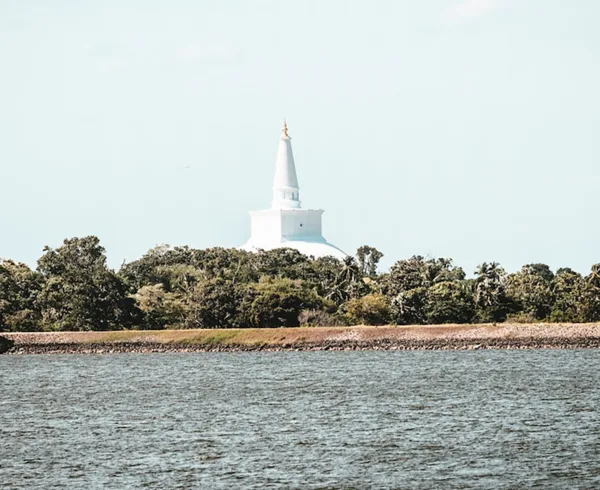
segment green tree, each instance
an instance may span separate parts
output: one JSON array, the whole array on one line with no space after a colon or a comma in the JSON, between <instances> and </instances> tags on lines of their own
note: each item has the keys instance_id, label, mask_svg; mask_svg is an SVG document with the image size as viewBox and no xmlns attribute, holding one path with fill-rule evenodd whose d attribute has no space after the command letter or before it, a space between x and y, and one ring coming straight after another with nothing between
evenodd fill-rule
<instances>
[{"instance_id":1,"label":"green tree","mask_svg":"<svg viewBox=\"0 0 600 490\"><path fill-rule=\"evenodd\" d=\"M442 282L447 282L460 281L465 278L465 274L462 268L454 266L451 259L441 258L433 258L427 259L421 256L414 256L409 259L398 261L390 268L390 272L385 277L383 284L384 292L389 296L394 297L401 293L412 289L421 288L428 288L437 283Z\"/></svg>"},{"instance_id":2,"label":"green tree","mask_svg":"<svg viewBox=\"0 0 600 490\"><path fill-rule=\"evenodd\" d=\"M285 248L280 248L267 251L260 251L253 257L254 265L260 277L267 276L277 278L285 278L293 280L300 279L304 279L306 274L310 274L310 265L311 259L294 248Z\"/></svg>"},{"instance_id":3,"label":"green tree","mask_svg":"<svg viewBox=\"0 0 600 490\"><path fill-rule=\"evenodd\" d=\"M141 287L134 296L137 306L143 314L143 320L140 326L143 329L151 329L156 330L168 328L176 329L190 327L190 308L189 304L181 294L165 291L163 284L156 284Z\"/></svg>"},{"instance_id":4,"label":"green tree","mask_svg":"<svg viewBox=\"0 0 600 490\"><path fill-rule=\"evenodd\" d=\"M399 325L408 325L423 324L427 321L425 309L428 288L422 287L418 287L398 293L391 301L391 318L393 322Z\"/></svg>"},{"instance_id":5,"label":"green tree","mask_svg":"<svg viewBox=\"0 0 600 490\"><path fill-rule=\"evenodd\" d=\"M585 314L584 307L586 283L582 276L578 273L569 268L562 268L557 270L552 283L552 290L555 299L549 319L555 322L579 322L584 321Z\"/></svg>"},{"instance_id":6,"label":"green tree","mask_svg":"<svg viewBox=\"0 0 600 490\"><path fill-rule=\"evenodd\" d=\"M389 273L381 278L382 291L391 299L391 316L393 321L398 324L423 324L431 321L428 316L428 291L439 283L460 283L465 279L465 274L462 268L454 266L451 259L443 258L425 258L421 256L414 256L408 259L396 262L390 269Z\"/></svg>"},{"instance_id":7,"label":"green tree","mask_svg":"<svg viewBox=\"0 0 600 490\"><path fill-rule=\"evenodd\" d=\"M257 328L280 327L299 327L299 316L302 310L322 307L322 301L313 291L308 290L302 280L292 280L284 278L273 278L264 276L258 283L251 286L249 293L245 298L242 315L247 321L250 326Z\"/></svg>"},{"instance_id":8,"label":"green tree","mask_svg":"<svg viewBox=\"0 0 600 490\"><path fill-rule=\"evenodd\" d=\"M190 328L239 328L248 327L243 305L249 290L247 286L220 278L214 278L197 284L190 298L186 302L188 311L186 316L185 327Z\"/></svg>"},{"instance_id":9,"label":"green tree","mask_svg":"<svg viewBox=\"0 0 600 490\"><path fill-rule=\"evenodd\" d=\"M547 319L552 311L555 299L553 291L553 285L554 275L548 266L544 264L529 264L523 266L520 272L509 275L507 283L507 293L519 307L521 311L537 320Z\"/></svg>"},{"instance_id":10,"label":"green tree","mask_svg":"<svg viewBox=\"0 0 600 490\"><path fill-rule=\"evenodd\" d=\"M183 264L190 265L194 262L194 251L186 247L180 247L172 248L168 245L161 245L151 249L139 259L122 265L118 275L135 291L145 286L158 284L163 282L164 278L162 272L166 266Z\"/></svg>"},{"instance_id":11,"label":"green tree","mask_svg":"<svg viewBox=\"0 0 600 490\"><path fill-rule=\"evenodd\" d=\"M591 322L595 322L600 321L600 264L594 264L589 275L585 279L585 283L584 292L582 300L582 314L584 321Z\"/></svg>"},{"instance_id":12,"label":"green tree","mask_svg":"<svg viewBox=\"0 0 600 490\"><path fill-rule=\"evenodd\" d=\"M197 267L209 279L221 279L230 281L236 284L259 280L260 274L256 267L257 254L237 249L216 247L203 250L194 250L194 260L191 265Z\"/></svg>"},{"instance_id":13,"label":"green tree","mask_svg":"<svg viewBox=\"0 0 600 490\"><path fill-rule=\"evenodd\" d=\"M335 302L335 304L340 305L348 295L346 285L341 283L342 271L344 266L343 262L333 257L328 256L318 258L310 262L310 268L304 273L302 278L308 286L320 296Z\"/></svg>"},{"instance_id":14,"label":"green tree","mask_svg":"<svg viewBox=\"0 0 600 490\"><path fill-rule=\"evenodd\" d=\"M507 274L501 266L496 262L486 263L485 262L478 266L475 272L476 277L474 287L474 300L479 318L484 321L500 322L505 320L508 314L511 310L511 303L506 293L506 286Z\"/></svg>"},{"instance_id":15,"label":"green tree","mask_svg":"<svg viewBox=\"0 0 600 490\"><path fill-rule=\"evenodd\" d=\"M468 282L451 282L447 281L434 284L427 292L427 298L425 308L426 316L428 323L433 324L458 323L469 323L473 321L476 311L473 296L472 288Z\"/></svg>"},{"instance_id":16,"label":"green tree","mask_svg":"<svg viewBox=\"0 0 600 490\"><path fill-rule=\"evenodd\" d=\"M248 282L257 281L260 276L260 267L258 255L240 250L216 247L203 250L191 249L187 247L170 247L165 244L150 250L140 259L123 265L119 274L127 283L134 292L142 287L162 283L167 290L169 277L165 277L165 272L169 271L171 267L186 266L190 269L195 269L196 273L206 279L219 278L235 282Z\"/></svg>"},{"instance_id":17,"label":"green tree","mask_svg":"<svg viewBox=\"0 0 600 490\"><path fill-rule=\"evenodd\" d=\"M368 288L363 280L363 277L355 260L351 257L347 257L341 261L334 258L321 259L315 263L320 267L316 268L318 274L321 280L319 284L315 287L315 291L321 296L339 306L350 299L364 295L368 292Z\"/></svg>"},{"instance_id":18,"label":"green tree","mask_svg":"<svg viewBox=\"0 0 600 490\"><path fill-rule=\"evenodd\" d=\"M363 245L357 249L356 255L359 268L363 276L374 278L377 276L377 267L380 260L384 255L380 251L373 247Z\"/></svg>"},{"instance_id":19,"label":"green tree","mask_svg":"<svg viewBox=\"0 0 600 490\"><path fill-rule=\"evenodd\" d=\"M129 297L126 285L106 264L105 250L100 245L97 237L89 236L82 238L74 238L65 240L62 246L55 250L48 247L44 249L44 255L38 260L38 271L43 278L44 283L36 302L41 312L42 324L46 330L110 330L134 327L139 321L139 313L133 299Z\"/></svg>"},{"instance_id":20,"label":"green tree","mask_svg":"<svg viewBox=\"0 0 600 490\"><path fill-rule=\"evenodd\" d=\"M39 311L36 305L37 298L42 286L42 279L40 275L30 269L27 265L3 259L0 263L0 331L37 331L41 329Z\"/></svg>"}]
</instances>

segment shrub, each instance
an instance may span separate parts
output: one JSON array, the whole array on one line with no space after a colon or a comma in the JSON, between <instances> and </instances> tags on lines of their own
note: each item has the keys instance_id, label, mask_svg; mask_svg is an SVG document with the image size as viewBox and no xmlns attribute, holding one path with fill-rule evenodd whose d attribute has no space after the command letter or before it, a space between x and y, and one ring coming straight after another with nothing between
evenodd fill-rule
<instances>
[{"instance_id":1,"label":"shrub","mask_svg":"<svg viewBox=\"0 0 600 490\"><path fill-rule=\"evenodd\" d=\"M23 332L34 332L41 331L40 319L36 312L29 310L20 310L11 315L6 315L4 318L4 323L6 331Z\"/></svg>"},{"instance_id":2,"label":"shrub","mask_svg":"<svg viewBox=\"0 0 600 490\"><path fill-rule=\"evenodd\" d=\"M326 327L347 325L348 321L345 316L318 309L308 309L302 311L299 316L299 322L301 326L314 327Z\"/></svg>"},{"instance_id":3,"label":"shrub","mask_svg":"<svg viewBox=\"0 0 600 490\"><path fill-rule=\"evenodd\" d=\"M352 324L379 325L384 325L390 323L390 306L388 300L384 295L377 293L372 293L360 298L354 298L348 301L344 306L344 310Z\"/></svg>"}]
</instances>

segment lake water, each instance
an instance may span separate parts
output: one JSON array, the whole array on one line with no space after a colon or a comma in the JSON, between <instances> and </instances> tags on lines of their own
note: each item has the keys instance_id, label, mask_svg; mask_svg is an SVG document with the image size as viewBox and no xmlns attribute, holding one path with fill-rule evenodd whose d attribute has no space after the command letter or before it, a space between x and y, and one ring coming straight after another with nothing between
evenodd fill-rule
<instances>
[{"instance_id":1,"label":"lake water","mask_svg":"<svg viewBox=\"0 0 600 490\"><path fill-rule=\"evenodd\" d=\"M377 488L426 489L481 488L600 488L600 350L542 350L534 351L406 352L317 352L0 356L0 487L13 489L100 488L256 488Z\"/></svg>"}]
</instances>

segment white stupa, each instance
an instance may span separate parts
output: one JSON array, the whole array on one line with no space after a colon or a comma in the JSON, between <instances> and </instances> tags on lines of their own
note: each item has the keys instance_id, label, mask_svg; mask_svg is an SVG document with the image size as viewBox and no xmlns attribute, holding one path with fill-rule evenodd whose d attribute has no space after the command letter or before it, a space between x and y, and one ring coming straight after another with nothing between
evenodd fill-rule
<instances>
[{"instance_id":1,"label":"white stupa","mask_svg":"<svg viewBox=\"0 0 600 490\"><path fill-rule=\"evenodd\" d=\"M267 250L284 247L294 248L306 255L315 257L332 256L342 260L346 255L343 251L329 243L322 235L322 209L302 209L299 197L299 187L287 124L284 122L283 132L280 139L276 163L273 187L273 198L270 209L250 212L251 220L251 237L242 249L250 251Z\"/></svg>"}]
</instances>

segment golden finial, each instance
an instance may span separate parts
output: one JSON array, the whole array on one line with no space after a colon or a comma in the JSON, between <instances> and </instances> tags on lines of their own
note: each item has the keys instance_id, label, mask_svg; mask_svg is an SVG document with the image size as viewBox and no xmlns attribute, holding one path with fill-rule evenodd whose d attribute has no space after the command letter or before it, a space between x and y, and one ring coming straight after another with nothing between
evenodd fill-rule
<instances>
[{"instance_id":1,"label":"golden finial","mask_svg":"<svg viewBox=\"0 0 600 490\"><path fill-rule=\"evenodd\" d=\"M285 118L284 118L283 135L285 137L289 137L288 132L288 128L287 123Z\"/></svg>"}]
</instances>

